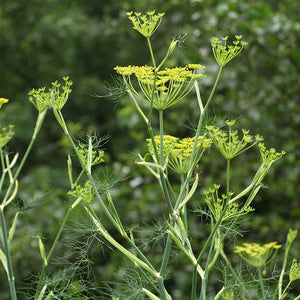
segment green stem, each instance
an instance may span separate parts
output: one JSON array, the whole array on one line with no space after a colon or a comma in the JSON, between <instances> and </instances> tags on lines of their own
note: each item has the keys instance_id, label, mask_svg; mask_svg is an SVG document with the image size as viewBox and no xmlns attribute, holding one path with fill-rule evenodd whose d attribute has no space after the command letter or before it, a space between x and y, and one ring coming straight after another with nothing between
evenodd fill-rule
<instances>
[{"instance_id":1,"label":"green stem","mask_svg":"<svg viewBox=\"0 0 300 300\"><path fill-rule=\"evenodd\" d=\"M148 45L152 60L152 62L154 70L154 76L152 92L151 96L151 100L149 113L148 118L148 125L152 124L151 123L153 110L154 94L155 96L156 85L157 75L156 64L152 48L150 40L150 38L147 38Z\"/></svg>"},{"instance_id":2,"label":"green stem","mask_svg":"<svg viewBox=\"0 0 300 300\"><path fill-rule=\"evenodd\" d=\"M221 75L223 68L224 67L220 67L213 87L209 97L201 114L198 123L196 131L194 143L192 152L189 164L189 171L187 175L186 179L181 189L180 193L178 197L175 205L175 209L177 208L180 203L184 198L185 188L187 185L192 174L192 167L194 160L196 152L198 139L199 139L200 133L202 129L202 125L204 117L212 100L214 94ZM199 95L197 94L197 96L201 96ZM198 101L200 101L199 98Z\"/></svg>"},{"instance_id":3,"label":"green stem","mask_svg":"<svg viewBox=\"0 0 300 300\"><path fill-rule=\"evenodd\" d=\"M161 300L168 300L167 295L166 288L165 290L163 279L159 280L158 279L158 284L160 296L161 296Z\"/></svg>"},{"instance_id":4,"label":"green stem","mask_svg":"<svg viewBox=\"0 0 300 300\"><path fill-rule=\"evenodd\" d=\"M193 269L192 284L191 299L192 300L196 300L196 296L197 282L197 266L194 266Z\"/></svg>"},{"instance_id":5,"label":"green stem","mask_svg":"<svg viewBox=\"0 0 300 300\"><path fill-rule=\"evenodd\" d=\"M58 231L54 241L47 256L47 263L49 264L50 261L52 257L53 253L60 238L62 234L63 229L66 223L73 208L71 205L68 209L68 210Z\"/></svg>"},{"instance_id":6,"label":"green stem","mask_svg":"<svg viewBox=\"0 0 300 300\"><path fill-rule=\"evenodd\" d=\"M0 205L0 221L3 240L3 245L7 263L8 274L8 278L10 290L12 300L17 300L14 272L13 273L12 261L8 241L7 231L5 221L4 210L4 206ZM10 183L2 203L6 202L10 194L12 188L22 169L26 161L36 139L38 132L39 132L45 117L47 111L46 109L41 112L39 112L31 140L21 161L14 176L12 181ZM2 159L2 151L1 154L1 161ZM3 167L3 160L2 165Z\"/></svg>"},{"instance_id":7,"label":"green stem","mask_svg":"<svg viewBox=\"0 0 300 300\"><path fill-rule=\"evenodd\" d=\"M214 237L216 232L219 227L220 223L221 223L224 216L227 210L228 206L227 203L224 207L219 219L218 220L213 228L213 229L206 241L197 259L197 261L198 265L203 256L206 250L211 242L211 241Z\"/></svg>"},{"instance_id":8,"label":"green stem","mask_svg":"<svg viewBox=\"0 0 300 300\"><path fill-rule=\"evenodd\" d=\"M32 137L30 142L22 159L13 178L13 179L8 188L2 203L5 203L9 196L12 188L16 179L17 179L26 161L31 150L36 139L38 133L41 127L45 117L47 111L46 109L41 112L39 112L37 119Z\"/></svg>"},{"instance_id":9,"label":"green stem","mask_svg":"<svg viewBox=\"0 0 300 300\"><path fill-rule=\"evenodd\" d=\"M289 282L284 290L281 295L280 294L279 300L283 300L284 299L286 295L284 294L286 293L288 289L291 284L291 282ZM295 300L297 298L293 299Z\"/></svg>"},{"instance_id":10,"label":"green stem","mask_svg":"<svg viewBox=\"0 0 300 300\"><path fill-rule=\"evenodd\" d=\"M160 274L163 276L167 275L166 274L166 271L169 259L170 253L171 248L172 240L169 234L168 234L165 248L164 252L161 266L160 270Z\"/></svg>"},{"instance_id":11,"label":"green stem","mask_svg":"<svg viewBox=\"0 0 300 300\"><path fill-rule=\"evenodd\" d=\"M219 244L217 244L217 248L215 249L215 253L213 259L210 261L214 246L214 242L212 242L210 248L206 264L205 273L204 279L202 280L201 299L201 300L205 300L206 298L206 286L207 282L208 274L215 263L219 255L220 251L222 251L221 246L222 248L222 241L224 240L219 237ZM227 203L226 203L222 213L219 220L218 221L221 225L221 221L227 209L229 200L230 182L230 159L228 159L227 162L227 176L226 180L227 184L226 183L227 199ZM215 237L215 233L218 232L218 236L220 236L220 233L218 229L219 225L217 227L217 223L214 228L214 232L211 236L211 241Z\"/></svg>"},{"instance_id":12,"label":"green stem","mask_svg":"<svg viewBox=\"0 0 300 300\"><path fill-rule=\"evenodd\" d=\"M206 300L206 287L207 281L206 277L202 279L201 290L200 300Z\"/></svg>"},{"instance_id":13,"label":"green stem","mask_svg":"<svg viewBox=\"0 0 300 300\"><path fill-rule=\"evenodd\" d=\"M230 198L229 194L230 190L230 164L231 160L229 159L227 159L227 165L226 180L226 191L227 203L229 202Z\"/></svg>"},{"instance_id":14,"label":"green stem","mask_svg":"<svg viewBox=\"0 0 300 300\"><path fill-rule=\"evenodd\" d=\"M166 203L170 214L173 212L173 206L171 202L170 196L168 190L166 181L165 177L164 172L163 170L165 169L164 162L164 135L163 131L164 126L163 119L163 112L161 109L159 112L159 117L160 137L160 151L159 155L160 155L159 159L160 165L164 169L159 171L160 177L160 181L164 196L165 196Z\"/></svg>"},{"instance_id":15,"label":"green stem","mask_svg":"<svg viewBox=\"0 0 300 300\"><path fill-rule=\"evenodd\" d=\"M7 262L7 269L8 275L7 273L11 297L11 300L17 300L17 297L15 283L15 279L12 265L12 261L9 246L7 232L5 221L4 210L4 206L0 204L0 218L1 232L3 240L2 239L5 254Z\"/></svg>"},{"instance_id":16,"label":"green stem","mask_svg":"<svg viewBox=\"0 0 300 300\"><path fill-rule=\"evenodd\" d=\"M182 212L182 216L184 223L186 234L188 237L188 225L187 214L186 205L184 205L181 210ZM181 185L185 184L184 183L184 175L181 175ZM188 186L186 186L186 190L185 197L187 196L189 191L188 190Z\"/></svg>"},{"instance_id":17,"label":"green stem","mask_svg":"<svg viewBox=\"0 0 300 300\"><path fill-rule=\"evenodd\" d=\"M37 298L40 293L43 284L43 280L45 276L47 269L57 244L62 234L63 229L68 219L71 212L74 207L71 205L68 209L67 213L66 213L62 223L56 235L54 242L53 242L49 252L46 259L47 263L46 267L43 263L43 266L41 272L39 276L39 282L36 290L35 299Z\"/></svg>"},{"instance_id":18,"label":"green stem","mask_svg":"<svg viewBox=\"0 0 300 300\"><path fill-rule=\"evenodd\" d=\"M206 265L204 273L204 278L202 278L201 292L201 296L200 298L201 300L205 300L206 299L206 295L207 281L208 275L216 260L219 254L220 249L215 250L215 254L212 260L211 259L215 242L213 242L210 244L210 248L209 253L207 257Z\"/></svg>"},{"instance_id":19,"label":"green stem","mask_svg":"<svg viewBox=\"0 0 300 300\"><path fill-rule=\"evenodd\" d=\"M260 286L262 297L263 300L264 300L266 299L264 286L263 279L262 275L261 268L258 268L259 280Z\"/></svg>"},{"instance_id":20,"label":"green stem","mask_svg":"<svg viewBox=\"0 0 300 300\"><path fill-rule=\"evenodd\" d=\"M1 147L0 150L0 157L1 161L2 173L0 183L0 192L1 194L3 184L4 182L5 177L7 172L6 173L5 168L4 155Z\"/></svg>"},{"instance_id":21,"label":"green stem","mask_svg":"<svg viewBox=\"0 0 300 300\"><path fill-rule=\"evenodd\" d=\"M280 300L284 292L282 294L282 289L283 279L287 262L289 250L291 245L288 241L288 238L286 242L286 247L284 257L282 269L278 283L278 299Z\"/></svg>"},{"instance_id":22,"label":"green stem","mask_svg":"<svg viewBox=\"0 0 300 300\"><path fill-rule=\"evenodd\" d=\"M106 215L117 230L121 229L120 228L119 224L117 223L106 206L98 191L95 181L91 173L87 168L71 136L68 131L67 127L64 121L63 116L60 112L54 111L55 117L56 117L58 122L61 126L71 145L77 156L83 170L84 170L88 177L89 181L90 181L94 191L96 198L105 214ZM153 270L152 272L155 270L152 265L143 254L140 250L130 238L126 235L124 237L129 244L136 250L139 255L144 261L144 265L147 266L147 270ZM122 248L123 251L127 251L129 253L128 251ZM96 217L94 213L94 217Z\"/></svg>"},{"instance_id":23,"label":"green stem","mask_svg":"<svg viewBox=\"0 0 300 300\"><path fill-rule=\"evenodd\" d=\"M156 68L156 64L153 51L152 48L149 36L147 39L147 40L150 53L152 61L152 63L155 70Z\"/></svg>"},{"instance_id":24,"label":"green stem","mask_svg":"<svg viewBox=\"0 0 300 300\"><path fill-rule=\"evenodd\" d=\"M217 77L209 97L201 115L200 116L196 132L194 145L190 161L190 167L192 166L194 158L196 151L197 142L201 132L203 119L206 113L215 91L222 72L223 67L220 67ZM170 254L172 240L170 236L168 235L164 253L161 267L160 272L161 275L164 276L166 271L166 266L167 266ZM225 213L227 206L225 206L224 210L213 231L210 235L203 248L198 258L197 262L198 264L203 255L215 233ZM175 207L176 208L184 198L186 187L192 174L192 170L190 170L181 188L181 190L176 202ZM171 215L172 216L170 222L172 226L173 222L174 224L175 216Z\"/></svg>"},{"instance_id":25,"label":"green stem","mask_svg":"<svg viewBox=\"0 0 300 300\"><path fill-rule=\"evenodd\" d=\"M239 288L243 290L245 297L247 297L246 299L248 299L247 295L248 294L245 288L243 281L241 280L241 276L238 275L233 268L232 265L228 259L223 249L222 248L221 253L220 251L221 255L225 261L230 270L233 275L233 276L238 283L239 284Z\"/></svg>"},{"instance_id":26,"label":"green stem","mask_svg":"<svg viewBox=\"0 0 300 300\"><path fill-rule=\"evenodd\" d=\"M163 168L164 168L164 133L163 114L163 110L159 110L159 117L160 133L160 163Z\"/></svg>"}]
</instances>

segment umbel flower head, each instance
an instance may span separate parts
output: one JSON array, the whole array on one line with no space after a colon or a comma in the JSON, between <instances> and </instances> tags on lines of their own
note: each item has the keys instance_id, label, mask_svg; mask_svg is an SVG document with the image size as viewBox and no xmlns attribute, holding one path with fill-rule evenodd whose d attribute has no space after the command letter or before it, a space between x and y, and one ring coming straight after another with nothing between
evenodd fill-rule
<instances>
[{"instance_id":1,"label":"umbel flower head","mask_svg":"<svg viewBox=\"0 0 300 300\"><path fill-rule=\"evenodd\" d=\"M195 137L179 139L179 138L168 135L164 135L163 140L163 152L165 161L168 167L177 173L182 174L188 173L190 160L194 144ZM206 148L210 147L212 141L203 137L199 137L197 142L196 151L194 159L194 166L198 163L202 156ZM153 158L156 163L155 155L153 145L151 139L147 139L149 152ZM159 135L154 137L157 148L158 153L160 153L160 148L161 148Z\"/></svg>"},{"instance_id":2,"label":"umbel flower head","mask_svg":"<svg viewBox=\"0 0 300 300\"><path fill-rule=\"evenodd\" d=\"M286 152L284 151L280 152L276 152L276 150L274 148L266 149L265 145L262 143L261 143L258 145L261 157L263 161L266 165L270 165L274 162L281 158Z\"/></svg>"},{"instance_id":3,"label":"umbel flower head","mask_svg":"<svg viewBox=\"0 0 300 300\"><path fill-rule=\"evenodd\" d=\"M91 166L97 165L103 162L104 162L104 151L102 150L96 149L95 151L93 148L91 158ZM84 145L79 145L77 148L85 164L87 165L88 163L89 158L88 157L88 150L86 146Z\"/></svg>"},{"instance_id":4,"label":"umbel flower head","mask_svg":"<svg viewBox=\"0 0 300 300\"><path fill-rule=\"evenodd\" d=\"M222 67L224 66L231 60L239 54L247 43L248 42L242 41L241 40L242 36L235 35L236 40L233 43L233 45L227 45L227 42L228 36L224 37L220 39L214 36L211 40L211 44L214 56L218 64Z\"/></svg>"},{"instance_id":5,"label":"umbel flower head","mask_svg":"<svg viewBox=\"0 0 300 300\"><path fill-rule=\"evenodd\" d=\"M124 83L130 92L139 100L149 105L153 102L153 107L158 110L163 110L177 103L185 97L192 89L194 81L206 76L203 74L195 72L197 69L206 68L199 64L191 64L184 67L167 68L156 73L153 67L149 66L130 66L122 67L118 66L114 68L118 74L122 75ZM137 79L139 87L142 93L137 92L134 86L131 78L132 74Z\"/></svg>"},{"instance_id":6,"label":"umbel flower head","mask_svg":"<svg viewBox=\"0 0 300 300\"><path fill-rule=\"evenodd\" d=\"M299 262L298 264L296 259L293 259L292 265L289 272L289 278L290 282L292 282L296 280L300 279L300 264Z\"/></svg>"},{"instance_id":7,"label":"umbel flower head","mask_svg":"<svg viewBox=\"0 0 300 300\"><path fill-rule=\"evenodd\" d=\"M28 93L30 101L35 105L39 112L43 111L47 107L60 111L63 107L68 99L68 97L72 90L70 88L73 83L68 77L63 77L64 85L62 86L58 81L52 82L52 88L46 91L45 87L37 89L33 89Z\"/></svg>"},{"instance_id":8,"label":"umbel flower head","mask_svg":"<svg viewBox=\"0 0 300 300\"><path fill-rule=\"evenodd\" d=\"M188 174L189 168L190 160L194 144L195 137L186 137L188 138L179 139L174 145L170 153L169 158L169 167L176 172L180 174ZM198 163L202 156L205 150L210 147L212 143L212 139L205 139L204 137L200 136L197 142L196 150L194 160L194 167Z\"/></svg>"},{"instance_id":9,"label":"umbel flower head","mask_svg":"<svg viewBox=\"0 0 300 300\"><path fill-rule=\"evenodd\" d=\"M141 33L144 37L149 38L150 38L157 29L159 26L161 22L161 20L165 13L159 13L155 14L155 10L154 10L146 12L147 13L143 15L141 13L137 12L129 12L127 13L128 17L132 22L134 26L133 25L133 29L134 29Z\"/></svg>"},{"instance_id":10,"label":"umbel flower head","mask_svg":"<svg viewBox=\"0 0 300 300\"><path fill-rule=\"evenodd\" d=\"M278 242L270 242L270 243L262 245L255 243L245 243L244 242L242 246L236 246L234 252L239 254L241 258L247 262L248 263L257 268L260 268L264 266L274 259L276 255L278 249L282 246L276 243Z\"/></svg>"},{"instance_id":11,"label":"umbel flower head","mask_svg":"<svg viewBox=\"0 0 300 300\"><path fill-rule=\"evenodd\" d=\"M225 206L230 200L233 195L233 192L229 192L228 195L222 194L220 198L219 193L220 185L215 184L208 189L204 190L205 199L204 199L211 213L211 223L213 224L219 220L223 212ZM248 206L241 209L237 203L229 203L226 211L224 217L223 215L222 221L228 220L245 215L254 210L254 209Z\"/></svg>"},{"instance_id":12,"label":"umbel flower head","mask_svg":"<svg viewBox=\"0 0 300 300\"><path fill-rule=\"evenodd\" d=\"M242 129L242 137L239 138L238 131L230 129L236 121L226 121L226 123L229 128L228 132L223 131L217 127L213 126L207 126L206 128L215 145L221 153L226 159L232 159L240 154L245 151L249 149L259 142L260 142L264 139L261 136L257 135L254 137L249 134L249 130Z\"/></svg>"},{"instance_id":13,"label":"umbel flower head","mask_svg":"<svg viewBox=\"0 0 300 300\"><path fill-rule=\"evenodd\" d=\"M94 195L93 191L92 186L89 180L87 181L86 181L84 186L83 186L76 184L75 185L72 190L68 192L68 196L69 195L79 198L79 197L84 201L89 204L93 201Z\"/></svg>"}]
</instances>

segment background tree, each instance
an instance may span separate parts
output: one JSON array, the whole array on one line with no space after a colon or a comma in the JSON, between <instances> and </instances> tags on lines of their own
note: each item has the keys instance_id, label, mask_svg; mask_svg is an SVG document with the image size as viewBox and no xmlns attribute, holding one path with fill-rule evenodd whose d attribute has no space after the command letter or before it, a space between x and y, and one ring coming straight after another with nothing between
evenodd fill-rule
<instances>
[{"instance_id":1,"label":"background tree","mask_svg":"<svg viewBox=\"0 0 300 300\"><path fill-rule=\"evenodd\" d=\"M217 69L209 45L210 37L241 34L249 43L244 54L226 68L220 83L214 102L214 115L209 115L208 123L214 118L239 118L239 125L268 138L268 146L288 152L270 174L265 183L272 182L272 189L264 189L256 202L256 218L249 221L249 227L244 227L247 238L260 237L261 241L276 240L282 244L289 228L300 229L299 184L300 172L299 163L300 129L299 68L300 26L298 0L274 1L241 1L153 0L145 2L140 0L124 1L75 0L57 1L50 0L14 1L3 0L0 7L1 58L0 65L1 96L12 100L0 122L14 120L16 134L11 146L22 152L32 130L35 111L32 106L27 104L27 94L30 89L43 86L67 74L74 82L71 98L63 111L79 141L83 138L87 129L112 137L105 145L107 165L98 170L100 176L107 176L110 168L114 174L121 174L123 181L112 188L118 199L118 208L126 215L129 225L136 222L152 224L161 206L160 196L153 187L153 182L134 165L135 157L130 153L143 152L143 146L138 141L145 137L142 122L126 98L116 102L110 98L102 99L92 96L108 94L104 86L114 85L114 65L143 65L151 62L144 40L132 29L126 15L127 11L145 11L151 9L167 13L152 42L159 57L163 57L172 37L179 34L186 38L180 51L176 51L169 62L169 66L199 63L207 66L206 80L201 83L202 95L207 95ZM68 185L66 178L66 158L67 144L49 116L21 181L19 198L15 208L23 211L15 244L14 255L18 257L16 273L19 281L30 281L29 276L38 272L38 247L31 247L37 244L36 235L41 234L46 238L55 232L56 224L63 213ZM195 121L195 104L192 100L184 109L184 114L178 110L170 111L168 117L171 124L165 131L184 137ZM121 263L116 253L110 253L104 248L105 256L97 261L101 265L94 270L100 286L106 280L113 280ZM235 175L233 182L237 188L247 184L255 157L249 156L237 164L243 164L243 171ZM215 165L201 175L201 185L206 186L216 177L221 181L225 174L218 174L222 162L213 150L210 156L216 156ZM184 269L175 282L169 284L184 285ZM65 256L66 250L63 245L56 256ZM195 201L202 201L200 195ZM195 229L198 222L195 218ZM180 124L180 132L176 129Z\"/></svg>"}]
</instances>

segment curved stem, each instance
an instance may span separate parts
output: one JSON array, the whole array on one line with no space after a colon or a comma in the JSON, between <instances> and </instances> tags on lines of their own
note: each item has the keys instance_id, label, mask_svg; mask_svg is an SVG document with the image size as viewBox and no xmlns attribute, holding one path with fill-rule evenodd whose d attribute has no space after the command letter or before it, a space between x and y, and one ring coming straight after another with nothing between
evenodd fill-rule
<instances>
[{"instance_id":1,"label":"curved stem","mask_svg":"<svg viewBox=\"0 0 300 300\"><path fill-rule=\"evenodd\" d=\"M40 131L40 129L44 120L47 111L46 109L41 112L39 112L37 119L32 137L30 142L22 159L13 178L13 179L8 188L2 203L5 203L9 196L12 188L16 179L17 179L27 159L35 141L39 131Z\"/></svg>"},{"instance_id":2,"label":"curved stem","mask_svg":"<svg viewBox=\"0 0 300 300\"><path fill-rule=\"evenodd\" d=\"M12 300L17 300L17 297L15 283L15 279L12 265L12 261L9 246L5 221L4 210L4 205L0 205L0 221L3 241L3 245L6 258L7 262L8 278ZM7 200L10 194L11 190L23 167L25 163L32 148L45 117L47 109L39 112L31 140L21 161L13 178L10 182L5 195L2 203L4 204ZM2 151L1 153L1 161L2 159Z\"/></svg>"}]
</instances>

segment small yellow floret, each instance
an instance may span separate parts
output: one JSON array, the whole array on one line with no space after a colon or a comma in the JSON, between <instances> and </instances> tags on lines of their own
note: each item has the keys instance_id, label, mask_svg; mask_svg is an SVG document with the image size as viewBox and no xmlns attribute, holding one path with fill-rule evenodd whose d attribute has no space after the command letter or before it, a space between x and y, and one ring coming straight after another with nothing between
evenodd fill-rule
<instances>
[{"instance_id":1,"label":"small yellow floret","mask_svg":"<svg viewBox=\"0 0 300 300\"><path fill-rule=\"evenodd\" d=\"M1 107L1 106L9 101L8 99L4 98L0 98L0 109Z\"/></svg>"}]
</instances>

